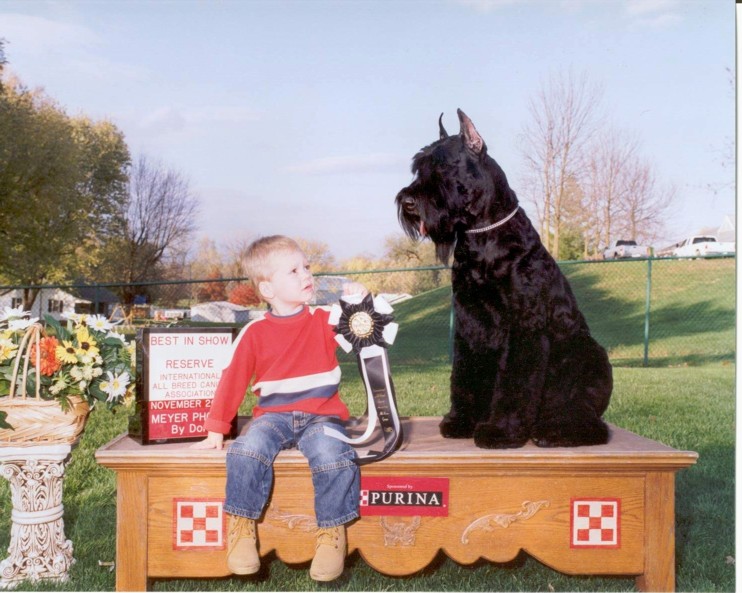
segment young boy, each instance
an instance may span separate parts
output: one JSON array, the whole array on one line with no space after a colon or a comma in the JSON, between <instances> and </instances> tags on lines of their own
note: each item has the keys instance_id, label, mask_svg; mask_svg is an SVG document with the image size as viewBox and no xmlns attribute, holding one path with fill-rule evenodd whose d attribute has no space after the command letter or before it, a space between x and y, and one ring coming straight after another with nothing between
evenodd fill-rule
<instances>
[{"instance_id":1,"label":"young boy","mask_svg":"<svg viewBox=\"0 0 742 593\"><path fill-rule=\"evenodd\" d=\"M273 461L280 450L297 446L308 459L312 475L316 521L318 526L316 549L309 576L318 581L332 581L343 572L346 549L345 524L358 517L360 471L354 462L355 452L348 444L324 434L324 425L342 429L342 421L347 420L349 413L338 392L341 373L335 353L337 344L332 326L328 324L329 313L321 309L310 311L306 304L314 294L314 283L306 257L296 242L285 236L270 236L256 240L248 249L245 259L246 271L258 294L271 306L264 318L247 324L235 341L232 360L222 373L205 426L209 436L192 447L202 449L223 448L223 440L251 382L253 392L258 396L247 431L233 442L227 452L226 512L229 520L227 565L234 574L254 574L259 570L260 560L257 550L255 520L262 515L273 481ZM346 285L346 294L368 292L361 284Z\"/></svg>"}]
</instances>

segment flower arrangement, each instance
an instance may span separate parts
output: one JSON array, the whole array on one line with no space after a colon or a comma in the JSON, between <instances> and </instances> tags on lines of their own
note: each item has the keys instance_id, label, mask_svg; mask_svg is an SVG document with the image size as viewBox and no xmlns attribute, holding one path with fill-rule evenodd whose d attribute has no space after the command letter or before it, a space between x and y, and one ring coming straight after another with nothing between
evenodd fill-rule
<instances>
[{"instance_id":1,"label":"flower arrangement","mask_svg":"<svg viewBox=\"0 0 742 593\"><path fill-rule=\"evenodd\" d=\"M134 383L132 379L135 359L135 343L126 341L125 337L114 330L114 324L101 315L70 314L64 325L49 315L44 316L45 322L41 324L20 308L5 307L4 312L0 313L0 397L9 395L15 367L23 362L17 360L21 353L23 337L33 324L40 325L40 340L29 343L29 370L25 386L21 384L21 373L15 373L16 394L35 395L38 380L40 398L46 400L58 400L63 410L70 407L70 396L79 396L92 407L98 402L104 403L110 408L133 401ZM0 410L0 428L12 428L6 420L6 414Z\"/></svg>"}]
</instances>

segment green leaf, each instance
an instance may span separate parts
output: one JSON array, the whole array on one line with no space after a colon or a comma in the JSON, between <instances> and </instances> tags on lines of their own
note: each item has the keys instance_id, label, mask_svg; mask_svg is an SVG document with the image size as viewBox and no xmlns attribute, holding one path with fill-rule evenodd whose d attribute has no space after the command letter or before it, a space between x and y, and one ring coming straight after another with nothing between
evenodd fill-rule
<instances>
[{"instance_id":1,"label":"green leaf","mask_svg":"<svg viewBox=\"0 0 742 593\"><path fill-rule=\"evenodd\" d=\"M6 421L7 416L7 412L0 410L0 429L7 429L14 430L14 427Z\"/></svg>"},{"instance_id":2,"label":"green leaf","mask_svg":"<svg viewBox=\"0 0 742 593\"><path fill-rule=\"evenodd\" d=\"M101 382L97 380L92 383L89 387L89 391L91 395L97 399L97 400L105 402L109 396L99 388L100 383Z\"/></svg>"},{"instance_id":3,"label":"green leaf","mask_svg":"<svg viewBox=\"0 0 742 593\"><path fill-rule=\"evenodd\" d=\"M68 330L61 325L58 320L48 314L44 314L44 318L47 325L47 332L52 334L56 336L59 340L68 340L72 337ZM51 328L51 332L49 332L49 328Z\"/></svg>"}]
</instances>

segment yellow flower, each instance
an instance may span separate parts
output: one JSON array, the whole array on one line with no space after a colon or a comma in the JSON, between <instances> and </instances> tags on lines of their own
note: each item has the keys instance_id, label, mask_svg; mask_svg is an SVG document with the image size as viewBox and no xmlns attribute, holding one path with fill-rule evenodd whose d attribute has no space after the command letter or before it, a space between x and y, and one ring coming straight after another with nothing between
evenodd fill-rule
<instances>
[{"instance_id":1,"label":"yellow flower","mask_svg":"<svg viewBox=\"0 0 742 593\"><path fill-rule=\"evenodd\" d=\"M64 364L76 364L78 360L75 347L71 342L64 340L60 346L57 346L56 355L58 360L60 360Z\"/></svg>"},{"instance_id":2,"label":"yellow flower","mask_svg":"<svg viewBox=\"0 0 742 593\"><path fill-rule=\"evenodd\" d=\"M17 352L18 346L12 341L4 337L0 337L0 362L6 361L14 358Z\"/></svg>"},{"instance_id":3,"label":"yellow flower","mask_svg":"<svg viewBox=\"0 0 742 593\"><path fill-rule=\"evenodd\" d=\"M77 354L81 356L88 356L93 357L99 355L99 349L95 340L91 335L87 327L88 326L79 326L75 332L78 344Z\"/></svg>"}]
</instances>

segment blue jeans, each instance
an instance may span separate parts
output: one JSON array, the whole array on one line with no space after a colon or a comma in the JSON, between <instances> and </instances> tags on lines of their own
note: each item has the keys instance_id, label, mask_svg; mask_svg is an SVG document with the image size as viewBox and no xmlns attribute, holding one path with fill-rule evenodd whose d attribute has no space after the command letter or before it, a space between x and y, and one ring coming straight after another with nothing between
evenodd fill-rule
<instances>
[{"instance_id":1,"label":"blue jeans","mask_svg":"<svg viewBox=\"0 0 742 593\"><path fill-rule=\"evenodd\" d=\"M266 413L252 420L245 434L237 438L228 449L226 459L227 478L225 512L257 520L261 516L271 491L273 480L273 461L280 450L297 447L309 461L314 491L314 503L317 526L325 528L342 525L358 517L360 474L358 467L354 462L355 452L351 446L339 440L324 434L323 427L328 425L343 432L342 425L336 417L321 416L300 412L282 412L278 413Z\"/></svg>"}]
</instances>

